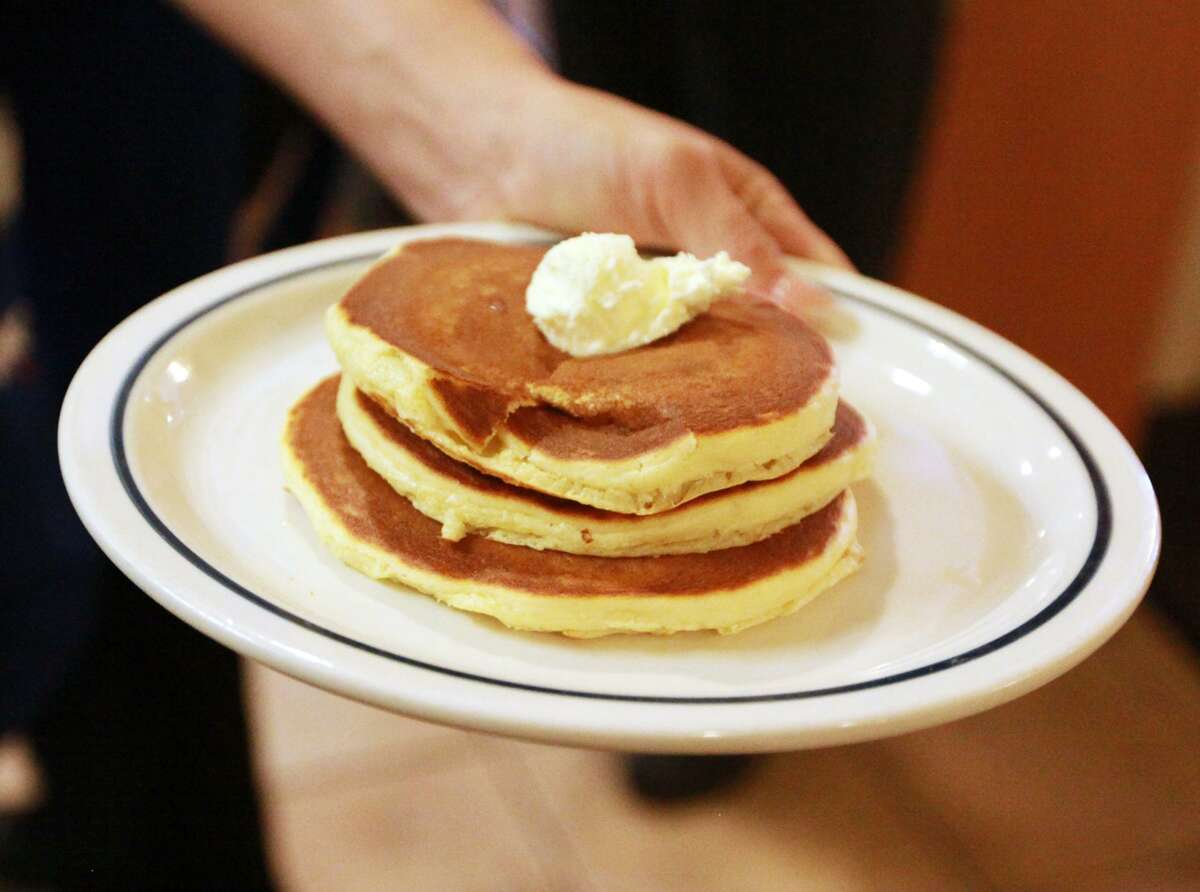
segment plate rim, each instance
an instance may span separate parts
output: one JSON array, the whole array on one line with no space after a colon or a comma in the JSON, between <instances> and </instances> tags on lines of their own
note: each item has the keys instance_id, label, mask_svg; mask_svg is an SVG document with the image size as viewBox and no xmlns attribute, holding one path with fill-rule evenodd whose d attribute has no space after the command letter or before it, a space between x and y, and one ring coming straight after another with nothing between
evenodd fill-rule
<instances>
[{"instance_id":1,"label":"plate rim","mask_svg":"<svg viewBox=\"0 0 1200 892\"><path fill-rule=\"evenodd\" d=\"M182 291L201 289L218 296L175 319L125 369L109 414L109 446L111 462L125 494L144 522L182 558L224 589L279 618L344 647L470 683L497 686L542 696L577 698L610 703L703 706L737 706L835 697L897 685L961 666L1010 646L1045 625L1088 589L1109 552L1113 532L1112 499L1108 478L1079 433L1046 395L992 355L921 316L928 313L945 314L943 319L979 332L1026 357L1067 388L1075 390L1058 375L1004 339L952 311L875 281L806 263L799 264L842 298L879 310L946 342L1000 376L1047 415L1076 451L1089 479L1096 505L1096 524L1088 554L1073 579L1035 613L1013 628L962 653L887 676L810 690L719 696L682 697L564 689L472 673L394 653L327 628L291 612L229 578L179 539L156 513L138 486L124 450L124 421L130 397L141 374L157 354L190 325L223 306L281 282L341 265L366 262L381 253L378 243L451 232L469 235L552 238L545 230L500 225L496 227L461 226L407 227L346 236L255 258L185 285L141 310L111 333L110 338L153 307ZM1072 665L1100 645L1135 607L1151 577L1158 550L1157 509L1147 480L1134 481L1149 495L1153 516L1148 564L1135 592L1110 628L1099 630L1083 643L1092 645L1086 652L1055 654L1058 663L1077 655ZM71 471L69 450L64 442L72 400L90 370L91 356L81 368L64 404L60 440L64 474L78 511L75 488L82 484ZM240 267L247 281L234 290L221 293L211 278ZM107 552L118 547L93 531L97 518L84 516L89 528ZM173 598L170 591L149 591L160 600ZM1073 393L1107 423L1086 397ZM905 312L910 309L925 307L925 313ZM174 611L196 625L186 612ZM986 699L986 691L976 693L978 700ZM123 569L132 561L118 560ZM357 249L370 242L371 249Z\"/></svg>"}]
</instances>

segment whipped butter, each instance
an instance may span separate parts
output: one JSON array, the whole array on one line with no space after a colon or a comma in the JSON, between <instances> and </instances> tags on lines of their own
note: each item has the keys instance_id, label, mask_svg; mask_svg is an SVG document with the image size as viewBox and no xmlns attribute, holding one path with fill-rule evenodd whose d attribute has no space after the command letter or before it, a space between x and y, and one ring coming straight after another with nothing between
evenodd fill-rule
<instances>
[{"instance_id":1,"label":"whipped butter","mask_svg":"<svg viewBox=\"0 0 1200 892\"><path fill-rule=\"evenodd\" d=\"M640 257L629 235L587 233L558 243L547 252L534 273L526 292L526 308L547 340L557 348L578 357L604 355L631 349L667 336L709 308L713 301L743 284L750 275L750 268L729 258L725 251L703 260L686 253L646 260Z\"/></svg>"}]
</instances>

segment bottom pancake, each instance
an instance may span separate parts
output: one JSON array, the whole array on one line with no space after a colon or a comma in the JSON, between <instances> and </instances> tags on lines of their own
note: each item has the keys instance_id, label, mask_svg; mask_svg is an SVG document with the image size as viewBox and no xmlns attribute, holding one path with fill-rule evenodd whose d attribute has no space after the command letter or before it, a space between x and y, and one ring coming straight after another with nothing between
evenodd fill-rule
<instances>
[{"instance_id":1,"label":"bottom pancake","mask_svg":"<svg viewBox=\"0 0 1200 892\"><path fill-rule=\"evenodd\" d=\"M287 485L300 501L323 542L340 560L371 577L401 582L455 608L487 614L516 629L557 632L583 637L629 632L661 634L708 629L730 634L795 610L859 567L862 555L856 541L857 516L853 495L847 490L820 511L766 539L753 544L706 554L608 558L529 549L472 536L457 542L442 538L440 524L422 514L370 469L346 439L335 411L337 380L329 379L316 386L292 408L284 435L283 462Z\"/></svg>"}]
</instances>

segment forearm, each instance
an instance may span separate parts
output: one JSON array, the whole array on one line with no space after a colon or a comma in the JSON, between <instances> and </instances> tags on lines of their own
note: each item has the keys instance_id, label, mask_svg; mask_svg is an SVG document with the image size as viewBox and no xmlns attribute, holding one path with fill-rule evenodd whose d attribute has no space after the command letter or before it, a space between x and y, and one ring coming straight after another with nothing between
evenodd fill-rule
<instances>
[{"instance_id":1,"label":"forearm","mask_svg":"<svg viewBox=\"0 0 1200 892\"><path fill-rule=\"evenodd\" d=\"M478 195L447 194L446 183L478 182L477 178L456 176L464 167L484 164L501 171L509 167L503 128L516 126L528 94L553 78L537 58L511 34L503 21L481 0L175 0L179 5L289 89L364 158L373 169L421 215L448 217L478 201Z\"/></svg>"},{"instance_id":2,"label":"forearm","mask_svg":"<svg viewBox=\"0 0 1200 892\"><path fill-rule=\"evenodd\" d=\"M771 174L728 146L690 126L599 91L572 85L554 75L517 39L484 0L174 0L285 85L368 163L384 183L422 219L504 218L523 220L566 232L587 230L629 233L639 244L709 254L725 249L754 268L759 286L766 288L781 277L784 251L845 265L845 255L810 221Z\"/></svg>"}]
</instances>

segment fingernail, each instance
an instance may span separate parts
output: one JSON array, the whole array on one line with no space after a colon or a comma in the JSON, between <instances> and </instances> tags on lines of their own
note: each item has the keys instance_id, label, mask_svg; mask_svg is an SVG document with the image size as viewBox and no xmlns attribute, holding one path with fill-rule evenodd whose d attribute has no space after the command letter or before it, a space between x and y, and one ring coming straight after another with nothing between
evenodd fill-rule
<instances>
[{"instance_id":1,"label":"fingernail","mask_svg":"<svg viewBox=\"0 0 1200 892\"><path fill-rule=\"evenodd\" d=\"M795 315L800 315L830 306L834 300L826 289L790 275L785 274L779 277L767 294L768 299L786 311Z\"/></svg>"},{"instance_id":2,"label":"fingernail","mask_svg":"<svg viewBox=\"0 0 1200 892\"><path fill-rule=\"evenodd\" d=\"M846 254L833 242L818 244L813 252L813 260L857 273L857 269Z\"/></svg>"}]
</instances>

